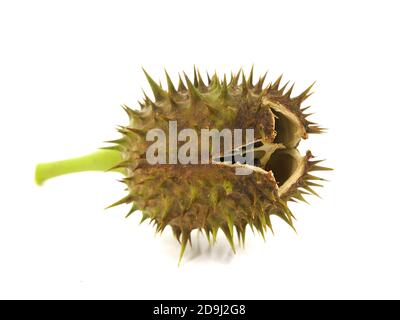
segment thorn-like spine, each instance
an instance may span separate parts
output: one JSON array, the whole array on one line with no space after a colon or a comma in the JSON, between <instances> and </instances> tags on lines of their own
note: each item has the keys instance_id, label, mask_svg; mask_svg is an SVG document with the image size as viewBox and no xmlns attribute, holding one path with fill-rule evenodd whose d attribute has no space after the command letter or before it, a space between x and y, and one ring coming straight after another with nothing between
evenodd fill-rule
<instances>
[{"instance_id":1,"label":"thorn-like spine","mask_svg":"<svg viewBox=\"0 0 400 320\"><path fill-rule=\"evenodd\" d=\"M267 75L267 71L263 76L260 76L259 80L255 86L255 92L258 93L262 91L264 82Z\"/></svg>"},{"instance_id":2,"label":"thorn-like spine","mask_svg":"<svg viewBox=\"0 0 400 320\"><path fill-rule=\"evenodd\" d=\"M201 95L200 93L190 80L188 76L184 73L184 75L186 82L188 88L189 96L192 102L195 102L200 100L201 99Z\"/></svg>"},{"instance_id":3,"label":"thorn-like spine","mask_svg":"<svg viewBox=\"0 0 400 320\"><path fill-rule=\"evenodd\" d=\"M179 75L178 91L181 93L186 93L187 91L187 90L186 86L185 86L183 81L181 77L181 75Z\"/></svg>"},{"instance_id":4,"label":"thorn-like spine","mask_svg":"<svg viewBox=\"0 0 400 320\"><path fill-rule=\"evenodd\" d=\"M247 95L248 91L247 83L246 80L245 75L243 69L242 72L242 81L241 85L242 93L243 96Z\"/></svg>"},{"instance_id":5,"label":"thorn-like spine","mask_svg":"<svg viewBox=\"0 0 400 320\"><path fill-rule=\"evenodd\" d=\"M182 259L186 249L187 243L189 241L190 233L189 231L184 231L183 233L182 231L181 244L181 248L179 257L178 266L180 266Z\"/></svg>"},{"instance_id":6,"label":"thorn-like spine","mask_svg":"<svg viewBox=\"0 0 400 320\"><path fill-rule=\"evenodd\" d=\"M272 85L271 88L271 90L273 90L277 91L279 89L280 83L283 77L283 74L281 74Z\"/></svg>"},{"instance_id":7,"label":"thorn-like spine","mask_svg":"<svg viewBox=\"0 0 400 320\"><path fill-rule=\"evenodd\" d=\"M132 197L130 194L117 201L105 208L107 209L123 204L132 202Z\"/></svg>"},{"instance_id":8,"label":"thorn-like spine","mask_svg":"<svg viewBox=\"0 0 400 320\"><path fill-rule=\"evenodd\" d=\"M254 67L254 63L251 68L247 82L247 84L248 88L252 89L253 87L253 79Z\"/></svg>"},{"instance_id":9,"label":"thorn-like spine","mask_svg":"<svg viewBox=\"0 0 400 320\"><path fill-rule=\"evenodd\" d=\"M225 73L224 76L221 89L220 97L223 99L225 99L227 97L228 93L228 88L227 81Z\"/></svg>"},{"instance_id":10,"label":"thorn-like spine","mask_svg":"<svg viewBox=\"0 0 400 320\"><path fill-rule=\"evenodd\" d=\"M207 91L207 86L204 82L201 76L201 74L199 70L197 68L198 82L198 88L200 92L204 92Z\"/></svg>"},{"instance_id":11,"label":"thorn-like spine","mask_svg":"<svg viewBox=\"0 0 400 320\"><path fill-rule=\"evenodd\" d=\"M195 65L193 67L193 71L194 77L193 84L195 88L198 88L199 83L198 80L197 73Z\"/></svg>"},{"instance_id":12,"label":"thorn-like spine","mask_svg":"<svg viewBox=\"0 0 400 320\"><path fill-rule=\"evenodd\" d=\"M144 68L142 68L145 75L148 81L151 88L156 101L159 101L165 99L166 95L166 93L159 84L156 83L150 76Z\"/></svg>"},{"instance_id":13,"label":"thorn-like spine","mask_svg":"<svg viewBox=\"0 0 400 320\"><path fill-rule=\"evenodd\" d=\"M165 69L165 73L167 82L168 89L168 93L170 97L172 96L176 96L177 94L177 92L171 79L167 71Z\"/></svg>"}]
</instances>

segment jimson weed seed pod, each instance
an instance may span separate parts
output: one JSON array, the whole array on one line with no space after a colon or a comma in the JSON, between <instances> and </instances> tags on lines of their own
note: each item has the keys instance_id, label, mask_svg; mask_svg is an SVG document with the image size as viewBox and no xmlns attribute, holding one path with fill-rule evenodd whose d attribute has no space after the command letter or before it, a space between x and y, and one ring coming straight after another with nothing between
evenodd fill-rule
<instances>
[{"instance_id":1,"label":"jimson weed seed pod","mask_svg":"<svg viewBox=\"0 0 400 320\"><path fill-rule=\"evenodd\" d=\"M203 231L210 243L214 243L219 229L224 233L233 251L235 251L234 236L235 232L240 243L244 244L246 227L258 230L263 237L268 228L272 230L271 216L276 215L293 227L293 215L288 206L289 201L305 201L303 194L316 194L314 187L320 187L320 179L311 172L330 169L319 165L309 150L304 156L296 149L302 139L307 139L310 134L320 134L325 130L309 120L303 103L309 96L312 85L298 96L292 97L293 86L281 85L281 77L265 86L265 74L254 84L252 68L247 78L243 71L220 78L215 74L204 81L199 71L195 69L192 81L184 72L176 88L166 72L167 87L166 91L145 72L154 96L154 100L147 96L139 103L140 111L123 106L129 117L129 124L118 128L121 136L118 140L110 141L110 145L92 154L79 158L37 165L36 180L39 185L49 178L67 173L90 170L117 170L124 174L123 182L127 187L127 194L112 206L126 203L132 206L127 216L138 210L142 213L142 221L149 219L155 224L157 232L162 232L167 226L171 227L174 235L181 244L181 260L187 244L191 239L191 231L197 229ZM237 141L237 132L251 132L250 139ZM209 144L209 139L214 137L210 132L225 133ZM216 148L221 138L225 138L223 150Z\"/></svg>"}]
</instances>

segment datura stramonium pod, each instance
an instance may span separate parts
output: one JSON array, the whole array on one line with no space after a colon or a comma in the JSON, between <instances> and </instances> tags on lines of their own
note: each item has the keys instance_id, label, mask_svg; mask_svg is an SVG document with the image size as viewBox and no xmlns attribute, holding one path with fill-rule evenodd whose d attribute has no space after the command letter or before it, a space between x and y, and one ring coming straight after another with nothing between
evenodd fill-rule
<instances>
[{"instance_id":1,"label":"datura stramonium pod","mask_svg":"<svg viewBox=\"0 0 400 320\"><path fill-rule=\"evenodd\" d=\"M239 243L244 245L246 226L258 230L263 237L268 228L272 230L271 215L277 215L293 228L293 215L288 206L288 201L304 200L303 194L316 194L313 188L322 186L315 182L324 179L311 175L311 171L330 170L314 160L310 150L303 157L296 148L302 139L307 139L309 134L319 134L325 130L306 118L310 115L303 112L309 107L302 107L302 103L309 97L312 85L297 97L292 97L293 84L288 90L286 85L280 86L282 76L274 82L264 86L265 75L253 84L253 67L247 79L242 70L231 76L228 83L225 75L221 80L216 74L204 82L198 70L194 70L193 82L184 72L185 84L180 76L177 89L166 72L168 90L164 90L145 72L146 77L154 94L154 101L146 95L138 110L123 106L129 117L129 124L118 128L122 138L110 141L111 145L84 157L37 165L36 182L41 185L47 179L67 173L92 170L118 170L126 176L121 181L127 185L128 194L111 206L122 204L132 204L128 216L137 210L143 213L142 221L149 219L155 224L157 232L162 232L167 226L171 227L174 235L181 245L181 260L187 244L191 242L191 231L197 229L204 232L210 244L214 243L219 229L224 233L233 251L235 252L234 229ZM235 161L235 153L241 153L245 146L232 149L229 157L226 152L216 158L213 152L209 163L172 163L150 164L146 157L146 151L154 142L145 137L151 129L161 129L169 142L171 121L176 123L177 131L188 128L201 135L201 129L253 129L254 141L246 142L246 153L251 155L254 162ZM164 151L168 159L186 141L177 141L174 149L171 144ZM250 169L251 173L244 175L235 174L238 168Z\"/></svg>"}]
</instances>

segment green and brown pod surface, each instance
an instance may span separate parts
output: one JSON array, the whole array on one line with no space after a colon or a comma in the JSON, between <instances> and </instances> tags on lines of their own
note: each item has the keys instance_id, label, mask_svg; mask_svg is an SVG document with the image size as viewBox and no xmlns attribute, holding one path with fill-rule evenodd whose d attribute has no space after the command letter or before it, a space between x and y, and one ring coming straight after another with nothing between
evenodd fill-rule
<instances>
[{"instance_id":1,"label":"green and brown pod surface","mask_svg":"<svg viewBox=\"0 0 400 320\"><path fill-rule=\"evenodd\" d=\"M166 72L167 87L166 91L145 72L148 81L153 92L154 100L146 96L136 109L123 106L129 117L129 125L118 127L121 137L110 145L90 155L78 158L50 163L38 164L36 172L36 180L38 184L50 178L67 173L90 170L118 170L126 176L121 180L127 187L127 194L113 205L132 204L128 216L137 211L143 215L142 221L149 219L154 223L158 232L162 232L167 226L171 227L174 235L181 245L181 259L188 242L191 243L191 232L196 229L203 231L211 245L215 241L218 231L223 231L234 252L235 248L234 233L240 243L244 244L247 226L260 232L263 237L267 230L272 229L271 216L276 215L293 227L293 215L288 206L289 201L305 201L303 194L317 194L313 188L320 187L320 179L312 171L329 170L314 159L310 151L301 156L297 148L302 139L307 139L309 135L322 133L324 129L309 120L303 102L309 97L312 85L299 95L292 96L293 86L281 85L281 78L264 86L265 75L253 82L253 68L247 78L242 70L228 77L208 76L204 81L199 71L195 70L192 80L184 73L179 79L179 84L175 86ZM194 163L176 163L150 164L146 157L146 152L153 142L145 138L151 129L162 129L168 139L170 121L176 122L178 131L189 128L201 135L201 129L244 129L254 129L254 141L246 142L246 152L251 152L254 160L252 164L237 162L223 154L217 162L214 156L208 164ZM251 170L251 174L237 175L236 168L245 168ZM245 149L237 148L232 150L233 154ZM166 148L166 154L169 159L171 148ZM184 143L178 142L177 148Z\"/></svg>"}]
</instances>

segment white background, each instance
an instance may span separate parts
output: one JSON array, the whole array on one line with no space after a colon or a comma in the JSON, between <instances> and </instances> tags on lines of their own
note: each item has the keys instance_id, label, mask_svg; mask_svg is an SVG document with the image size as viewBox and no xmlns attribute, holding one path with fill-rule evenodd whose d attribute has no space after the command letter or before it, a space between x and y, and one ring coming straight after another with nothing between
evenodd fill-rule
<instances>
[{"instance_id":1,"label":"white background","mask_svg":"<svg viewBox=\"0 0 400 320\"><path fill-rule=\"evenodd\" d=\"M0 187L0 298L257 298L400 298L400 236L398 136L400 127L399 82L399 1L169 1L0 1L0 126L1 134ZM229 72L242 66L248 71L254 62L257 76L268 69L270 81L283 72L284 79L296 81L297 93L316 79L315 94L309 99L315 119L330 130L325 135L313 136L302 144L302 150L309 148L336 170L324 176L330 180L320 192L323 199L308 198L311 205L296 204L291 207L297 218L297 234L281 221L274 220L275 236L268 234L266 242L248 232L246 249L233 256L223 238L214 249L208 250L201 239L185 256L181 267L176 267L180 248L168 231L154 238L154 229L146 223L139 226L139 215L124 220L127 207L103 209L124 194L118 173L87 173L62 177L49 182L40 188L33 183L35 163L85 154L103 145L102 141L118 137L115 127L128 121L120 105L125 103L134 108L142 97L141 87L150 92L140 66L144 66L156 79L162 78L164 66L177 80L177 72L184 70L190 74L194 63L203 71Z\"/></svg>"}]
</instances>

